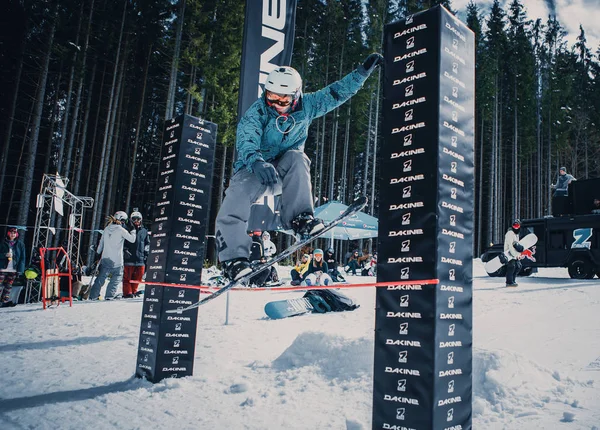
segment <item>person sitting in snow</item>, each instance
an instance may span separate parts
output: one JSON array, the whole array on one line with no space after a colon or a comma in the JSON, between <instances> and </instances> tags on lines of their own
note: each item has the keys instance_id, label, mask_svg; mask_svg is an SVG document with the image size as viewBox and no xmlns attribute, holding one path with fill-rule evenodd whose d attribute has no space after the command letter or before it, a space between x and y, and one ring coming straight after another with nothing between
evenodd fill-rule
<instances>
[{"instance_id":1,"label":"person sitting in snow","mask_svg":"<svg viewBox=\"0 0 600 430\"><path fill-rule=\"evenodd\" d=\"M295 286L300 285L303 279L304 274L308 269L310 262L310 254L303 254L300 261L297 262L295 267L291 270L290 275L292 279L291 285Z\"/></svg>"},{"instance_id":2,"label":"person sitting in snow","mask_svg":"<svg viewBox=\"0 0 600 430\"><path fill-rule=\"evenodd\" d=\"M325 257L324 259L328 266L328 273L334 282L344 282L345 280L339 272L334 249L330 247L325 253Z\"/></svg>"},{"instance_id":3,"label":"person sitting in snow","mask_svg":"<svg viewBox=\"0 0 600 430\"><path fill-rule=\"evenodd\" d=\"M315 234L324 228L323 221L314 217L314 212L310 173L310 160L303 151L311 122L340 106L356 94L370 75L384 59L380 54L375 53L368 56L364 63L345 77L314 93L302 94L302 79L297 71L290 67L277 67L267 76L263 94L244 114L238 123L236 141L237 160L234 165L234 172L216 220L216 239L220 260L224 267L224 274L231 280L236 280L252 272L249 259L251 239L245 234L252 204L263 196L281 194L281 220L284 228L291 230L299 237L306 237Z\"/></svg>"},{"instance_id":4,"label":"person sitting in snow","mask_svg":"<svg viewBox=\"0 0 600 430\"><path fill-rule=\"evenodd\" d=\"M322 285L326 286L333 283L332 279L328 273L328 265L323 259L324 255L322 249L315 249L313 252L313 259L308 268L304 276L304 280L301 284L308 286L318 285Z\"/></svg>"}]
</instances>

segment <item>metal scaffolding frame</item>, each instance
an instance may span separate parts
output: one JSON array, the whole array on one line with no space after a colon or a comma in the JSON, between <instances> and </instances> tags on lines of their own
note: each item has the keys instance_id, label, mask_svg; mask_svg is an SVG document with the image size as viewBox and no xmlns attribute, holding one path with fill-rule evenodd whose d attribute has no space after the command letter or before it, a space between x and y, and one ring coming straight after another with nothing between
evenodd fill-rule
<instances>
[{"instance_id":1,"label":"metal scaffolding frame","mask_svg":"<svg viewBox=\"0 0 600 430\"><path fill-rule=\"evenodd\" d=\"M37 213L33 240L30 257L30 264L35 255L40 255L39 248L52 248L52 235L56 233L53 223L55 219L53 212L57 202L64 204L68 214L67 256L76 265L79 261L84 210L93 207L94 199L90 197L76 196L67 190L68 179L58 175L44 174L40 190L36 202ZM41 293L41 278L27 281L25 297L25 303L39 302Z\"/></svg>"}]
</instances>

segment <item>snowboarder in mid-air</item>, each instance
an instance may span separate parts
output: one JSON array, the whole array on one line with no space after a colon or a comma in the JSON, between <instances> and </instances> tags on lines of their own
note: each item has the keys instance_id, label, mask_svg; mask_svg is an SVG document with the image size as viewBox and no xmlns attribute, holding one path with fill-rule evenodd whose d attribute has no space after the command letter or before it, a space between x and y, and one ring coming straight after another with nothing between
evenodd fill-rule
<instances>
[{"instance_id":1,"label":"snowboarder in mid-air","mask_svg":"<svg viewBox=\"0 0 600 430\"><path fill-rule=\"evenodd\" d=\"M342 79L314 93L302 94L302 80L298 72L290 67L277 67L267 76L264 94L244 113L238 124L236 142L237 159L234 166L235 171L216 219L216 237L220 260L223 265L225 276L232 280L238 280L253 271L248 258L252 239L246 234L252 204L262 196L281 194L281 220L284 228L293 230L296 235L304 238L315 234L324 228L324 223L314 217L313 200L310 177L310 160L304 153L304 146L311 122L338 107L355 95L370 75L384 59L380 54L375 53L368 56L363 64Z\"/></svg>"}]
</instances>

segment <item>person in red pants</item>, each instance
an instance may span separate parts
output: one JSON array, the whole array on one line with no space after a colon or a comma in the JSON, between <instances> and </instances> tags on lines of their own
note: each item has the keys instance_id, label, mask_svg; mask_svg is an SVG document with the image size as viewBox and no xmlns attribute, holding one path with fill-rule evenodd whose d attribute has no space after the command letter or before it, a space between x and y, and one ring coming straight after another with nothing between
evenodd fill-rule
<instances>
[{"instance_id":1,"label":"person in red pants","mask_svg":"<svg viewBox=\"0 0 600 430\"><path fill-rule=\"evenodd\" d=\"M130 298L138 296L138 292L139 282L141 282L144 274L146 262L149 250L149 244L150 240L147 229L142 225L142 216L140 212L136 211L130 214L130 219L136 231L136 240L134 243L124 242L124 263L123 286L123 298Z\"/></svg>"}]
</instances>

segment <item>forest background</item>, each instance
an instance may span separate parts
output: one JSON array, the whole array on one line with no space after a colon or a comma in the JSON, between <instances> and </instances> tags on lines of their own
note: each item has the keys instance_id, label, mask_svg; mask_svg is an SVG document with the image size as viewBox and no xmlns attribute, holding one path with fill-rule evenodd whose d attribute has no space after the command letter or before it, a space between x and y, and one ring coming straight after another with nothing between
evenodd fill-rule
<instances>
[{"instance_id":1,"label":"forest background","mask_svg":"<svg viewBox=\"0 0 600 430\"><path fill-rule=\"evenodd\" d=\"M150 227L157 185L159 157L164 119L185 113L219 124L210 219L214 219L231 173L236 126L245 2L240 0L6 0L0 19L0 225L35 226L36 198L44 173L58 173L69 180L68 189L75 195L94 197L95 206L84 214L84 244L94 245L106 214L139 208ZM581 25L575 43L568 43L565 30L554 14L538 20L528 20L523 0L493 1L491 8L471 0L461 15L476 36L475 236L474 251L477 256L489 244L500 240L512 217L527 218L549 215L550 184L555 182L561 165L578 179L600 177L600 46L588 46L585 30ZM455 13L451 0L298 0L292 64L304 78L304 92L315 91L349 73L371 52L380 51L384 25L440 3ZM311 174L317 205L333 200L348 203L361 194L370 197L369 213L378 216L377 159L381 143L381 74L375 74L351 101L312 124L305 150L312 160ZM55 245L65 240L66 221L58 216ZM279 236L279 249L286 245Z\"/></svg>"}]
</instances>

